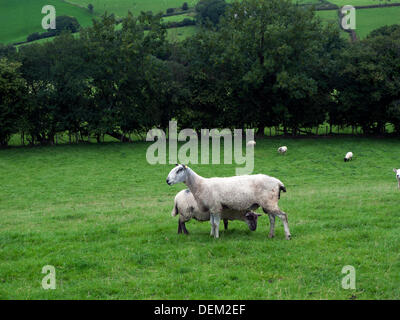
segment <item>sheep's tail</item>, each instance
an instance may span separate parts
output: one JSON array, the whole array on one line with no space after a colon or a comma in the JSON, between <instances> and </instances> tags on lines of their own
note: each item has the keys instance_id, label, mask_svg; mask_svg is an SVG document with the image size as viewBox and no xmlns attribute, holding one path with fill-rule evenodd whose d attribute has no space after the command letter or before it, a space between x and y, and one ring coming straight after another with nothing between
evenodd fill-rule
<instances>
[{"instance_id":1,"label":"sheep's tail","mask_svg":"<svg viewBox=\"0 0 400 320\"><path fill-rule=\"evenodd\" d=\"M287 193L286 188L283 184L282 182L279 186L279 194L278 199L280 199L280 195L281 191L285 192L286 194L286 191Z\"/></svg>"},{"instance_id":2,"label":"sheep's tail","mask_svg":"<svg viewBox=\"0 0 400 320\"><path fill-rule=\"evenodd\" d=\"M174 206L171 213L171 216L174 217L177 215L178 215L178 209L176 201L174 202Z\"/></svg>"}]
</instances>

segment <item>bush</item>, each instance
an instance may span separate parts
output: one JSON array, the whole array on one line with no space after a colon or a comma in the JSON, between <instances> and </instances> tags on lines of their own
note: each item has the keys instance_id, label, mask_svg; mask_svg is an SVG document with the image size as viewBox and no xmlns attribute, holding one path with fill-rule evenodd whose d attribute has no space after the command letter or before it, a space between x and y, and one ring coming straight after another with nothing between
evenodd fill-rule
<instances>
[{"instance_id":1,"label":"bush","mask_svg":"<svg viewBox=\"0 0 400 320\"><path fill-rule=\"evenodd\" d=\"M182 10L185 11L187 11L189 9L188 4L187 2L184 2L182 6Z\"/></svg>"},{"instance_id":2,"label":"bush","mask_svg":"<svg viewBox=\"0 0 400 320\"><path fill-rule=\"evenodd\" d=\"M63 16L59 16L57 17L56 18L56 28L55 30L49 29L49 31L42 33L41 34L37 32L33 33L27 37L27 42L29 42L41 39L52 37L60 34L64 31L69 31L73 33L78 32L80 28L80 24L79 23L75 17Z\"/></svg>"},{"instance_id":3,"label":"bush","mask_svg":"<svg viewBox=\"0 0 400 320\"><path fill-rule=\"evenodd\" d=\"M12 45L4 45L0 43L0 58L4 57L8 57L8 58L13 56L16 52L16 48Z\"/></svg>"},{"instance_id":4,"label":"bush","mask_svg":"<svg viewBox=\"0 0 400 320\"><path fill-rule=\"evenodd\" d=\"M94 9L94 8L95 7L91 4L88 5L88 9L92 14Z\"/></svg>"},{"instance_id":5,"label":"bush","mask_svg":"<svg viewBox=\"0 0 400 320\"><path fill-rule=\"evenodd\" d=\"M34 41L40 39L41 39L41 35L37 32L31 34L27 37L27 41L29 42Z\"/></svg>"},{"instance_id":6,"label":"bush","mask_svg":"<svg viewBox=\"0 0 400 320\"><path fill-rule=\"evenodd\" d=\"M63 16L57 16L56 21L56 33L58 34L62 32L63 31L68 30L72 32L73 33L77 32L80 28L80 24L79 23L75 17Z\"/></svg>"},{"instance_id":7,"label":"bush","mask_svg":"<svg viewBox=\"0 0 400 320\"><path fill-rule=\"evenodd\" d=\"M173 8L168 8L166 11L167 14L170 14L174 12L176 10Z\"/></svg>"}]
</instances>

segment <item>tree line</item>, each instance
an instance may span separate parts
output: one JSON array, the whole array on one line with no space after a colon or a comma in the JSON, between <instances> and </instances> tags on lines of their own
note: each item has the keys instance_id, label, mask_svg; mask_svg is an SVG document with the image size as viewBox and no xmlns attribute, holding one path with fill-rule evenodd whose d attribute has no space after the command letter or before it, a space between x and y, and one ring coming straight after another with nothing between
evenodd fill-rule
<instances>
[{"instance_id":1,"label":"tree line","mask_svg":"<svg viewBox=\"0 0 400 320\"><path fill-rule=\"evenodd\" d=\"M141 135L154 127L166 129L170 119L176 119L180 127L200 128L256 128L259 135L264 135L264 127L278 127L284 134L295 135L323 124L361 127L364 134L385 134L386 124L393 124L396 133L400 134L400 25L384 27L373 31L366 39L352 43L342 38L337 25L323 24L310 9L294 5L287 0L246 0L228 5L216 23L203 21L196 34L181 42L168 42L166 28L161 22L161 15L142 13L136 17L130 14L122 21L122 28L116 28L117 22L113 15L105 15L90 27L81 29L79 38L64 32L49 43L24 45L18 49L8 46L0 46L0 146L6 146L11 136L17 132L31 144L54 144L58 134L65 133L77 141L93 136L100 142L106 134L127 142L131 134Z\"/></svg>"}]
</instances>

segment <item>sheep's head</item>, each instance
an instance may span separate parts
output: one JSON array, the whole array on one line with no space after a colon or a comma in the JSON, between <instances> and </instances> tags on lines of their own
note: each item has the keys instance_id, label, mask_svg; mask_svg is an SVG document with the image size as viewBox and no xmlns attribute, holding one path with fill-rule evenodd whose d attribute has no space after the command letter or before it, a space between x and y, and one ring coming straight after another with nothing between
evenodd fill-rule
<instances>
[{"instance_id":1,"label":"sheep's head","mask_svg":"<svg viewBox=\"0 0 400 320\"><path fill-rule=\"evenodd\" d=\"M250 211L245 214L245 220L248 225L248 226L251 231L255 231L257 227L257 221L259 216L261 216L260 214L256 214L256 213Z\"/></svg>"},{"instance_id":2,"label":"sheep's head","mask_svg":"<svg viewBox=\"0 0 400 320\"><path fill-rule=\"evenodd\" d=\"M188 167L185 165L180 164L176 164L176 165L170 172L167 177L166 181L168 185L171 185L176 184L181 182L185 182L186 178L187 171Z\"/></svg>"},{"instance_id":3,"label":"sheep's head","mask_svg":"<svg viewBox=\"0 0 400 320\"><path fill-rule=\"evenodd\" d=\"M394 168L393 170L396 174L396 178L399 179L400 179L400 169L396 169Z\"/></svg>"}]
</instances>

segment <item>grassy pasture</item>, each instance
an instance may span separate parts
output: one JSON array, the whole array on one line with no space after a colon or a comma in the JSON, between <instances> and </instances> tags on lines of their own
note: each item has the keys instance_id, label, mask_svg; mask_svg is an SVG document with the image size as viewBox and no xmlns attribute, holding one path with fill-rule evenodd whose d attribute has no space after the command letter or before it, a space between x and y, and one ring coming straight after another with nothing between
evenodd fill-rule
<instances>
[{"instance_id":1,"label":"grassy pasture","mask_svg":"<svg viewBox=\"0 0 400 320\"><path fill-rule=\"evenodd\" d=\"M67 145L52 147L14 147L0 152L0 299L231 299L400 299L400 256L399 252L400 214L398 207L400 195L392 168L400 166L400 141L396 139L349 138L293 139L274 138L257 141L254 173L266 173L281 179L289 191L281 196L280 207L288 213L293 240L285 241L282 222L276 222L276 239L267 239L269 223L266 215L260 217L257 232L250 232L243 222L232 222L228 231L222 231L220 240L209 238L209 223L188 222L189 236L177 235L177 220L170 216L174 196L184 185L168 186L164 181L172 165L149 165L145 158L147 143L122 144L118 143ZM203 177L234 175L234 165L190 165ZM45 291L41 287L41 268L46 265L56 266L57 289ZM356 290L341 289L342 267L349 264L357 268ZM289 149L287 156L279 156L275 150L281 145L287 145ZM343 163L343 155L350 150L355 154L353 162Z\"/></svg>"},{"instance_id":2,"label":"grassy pasture","mask_svg":"<svg viewBox=\"0 0 400 320\"><path fill-rule=\"evenodd\" d=\"M329 2L337 5L340 7L347 5L358 6L378 5L386 4L399 3L400 3L400 1L398 0L389 1L369 0L328 0Z\"/></svg>"},{"instance_id":3,"label":"grassy pasture","mask_svg":"<svg viewBox=\"0 0 400 320\"><path fill-rule=\"evenodd\" d=\"M44 32L41 23L45 15L41 13L42 7L46 5L53 5L56 9L56 15L66 15L76 17L79 22L82 26L89 26L93 17L87 9L83 9L60 0L20 0L16 1L0 0L0 43L12 43L26 40L27 36L35 32Z\"/></svg>"},{"instance_id":4,"label":"grassy pasture","mask_svg":"<svg viewBox=\"0 0 400 320\"><path fill-rule=\"evenodd\" d=\"M94 8L94 12L97 14L103 14L104 12L113 13L120 16L125 16L129 10L134 14L138 14L142 11L153 11L154 14L161 12L165 13L166 9L171 8L177 8L182 6L184 2L188 3L189 7L193 7L197 4L197 0L150 0L152 1L146 0L85 0L81 1L75 0L67 0L67 2L78 5L87 8L88 4L93 4Z\"/></svg>"},{"instance_id":5,"label":"grassy pasture","mask_svg":"<svg viewBox=\"0 0 400 320\"><path fill-rule=\"evenodd\" d=\"M356 32L359 37L364 38L373 30L386 25L400 24L400 7L389 7L385 8L361 9L356 11Z\"/></svg>"},{"instance_id":6,"label":"grassy pasture","mask_svg":"<svg viewBox=\"0 0 400 320\"><path fill-rule=\"evenodd\" d=\"M385 25L400 24L400 7L389 7L385 8L378 8L360 9L356 10L356 32L358 37L362 39L366 37L370 32ZM337 24L339 29L339 20L338 15L336 10L328 10L326 11L317 11L316 14L318 16L325 22L333 22ZM349 40L349 34L343 31L342 30L342 36Z\"/></svg>"}]
</instances>

